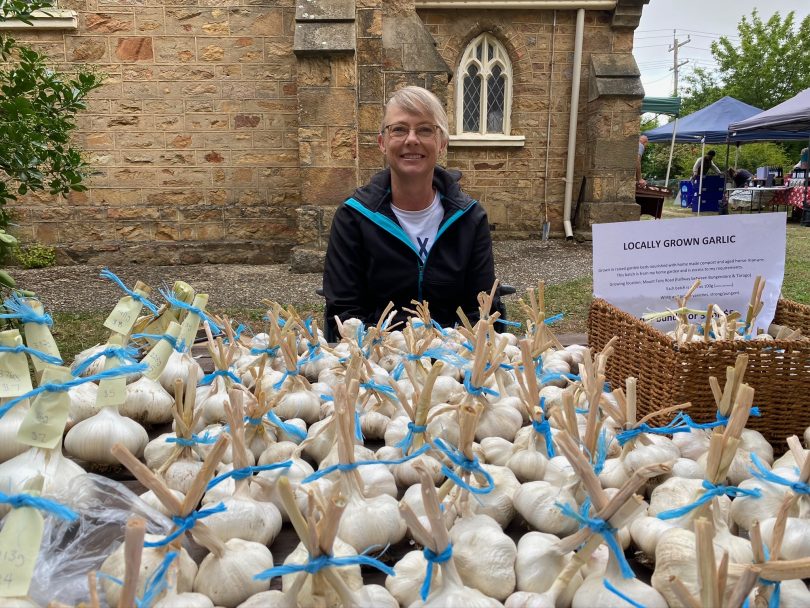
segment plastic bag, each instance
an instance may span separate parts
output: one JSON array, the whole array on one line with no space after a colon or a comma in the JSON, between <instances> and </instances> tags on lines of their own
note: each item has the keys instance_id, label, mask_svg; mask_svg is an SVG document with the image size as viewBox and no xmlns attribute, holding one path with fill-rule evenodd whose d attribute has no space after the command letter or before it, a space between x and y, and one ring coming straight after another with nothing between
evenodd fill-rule
<instances>
[{"instance_id":1,"label":"plastic bag","mask_svg":"<svg viewBox=\"0 0 810 608\"><path fill-rule=\"evenodd\" d=\"M123 484L102 476L88 474L75 477L70 483L64 496L55 496L54 499L69 506L80 515L78 521L70 522L51 516L45 517L45 526L39 554L29 592L31 599L44 606L53 600L72 606L89 599L87 574L100 568L105 559L123 542L127 520L134 514L146 520L146 533L166 535L174 527L171 520L145 503ZM104 598L102 593L100 599L104 607Z\"/></svg>"}]
</instances>

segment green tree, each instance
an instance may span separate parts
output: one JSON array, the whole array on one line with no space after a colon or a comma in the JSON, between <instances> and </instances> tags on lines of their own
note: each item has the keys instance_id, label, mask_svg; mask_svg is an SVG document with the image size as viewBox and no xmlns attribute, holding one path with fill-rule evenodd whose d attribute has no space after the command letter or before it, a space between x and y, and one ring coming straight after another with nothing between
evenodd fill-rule
<instances>
[{"instance_id":1,"label":"green tree","mask_svg":"<svg viewBox=\"0 0 810 608\"><path fill-rule=\"evenodd\" d=\"M31 191L46 191L54 195L84 190L82 182L87 166L78 149L71 145L70 138L72 131L76 128L75 115L85 108L86 95L101 84L101 77L90 71L80 68L74 75L62 74L48 66L47 58L7 36L0 36L0 59L4 63L0 72L0 230L7 229L10 219L4 207L6 203ZM29 23L32 12L52 5L48 0L0 0L0 20L19 19ZM9 245L0 239L0 257L9 254Z\"/></svg>"},{"instance_id":2,"label":"green tree","mask_svg":"<svg viewBox=\"0 0 810 608\"><path fill-rule=\"evenodd\" d=\"M711 52L717 64L717 70L697 69L685 77L684 102L684 115L703 108L723 96L728 95L759 108L768 109L782 102L810 86L810 16L805 17L800 23L796 23L794 11L788 12L784 17L777 11L767 21L763 21L755 9L750 17L742 16L737 27L739 42L735 43L723 36L711 44Z\"/></svg>"}]
</instances>

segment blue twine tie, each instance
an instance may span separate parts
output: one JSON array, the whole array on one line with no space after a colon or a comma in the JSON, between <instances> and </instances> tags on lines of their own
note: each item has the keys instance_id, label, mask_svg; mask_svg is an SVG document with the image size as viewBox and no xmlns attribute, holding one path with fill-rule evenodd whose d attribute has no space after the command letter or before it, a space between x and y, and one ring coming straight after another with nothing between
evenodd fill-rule
<instances>
[{"instance_id":1,"label":"blue twine tie","mask_svg":"<svg viewBox=\"0 0 810 608\"><path fill-rule=\"evenodd\" d=\"M218 377L225 377L229 379L238 384L241 384L241 379L234 373L230 370L226 370L218 369L213 372L202 377L197 386L203 386L210 385Z\"/></svg>"},{"instance_id":2,"label":"blue twine tie","mask_svg":"<svg viewBox=\"0 0 810 608\"><path fill-rule=\"evenodd\" d=\"M154 316L158 314L158 307L145 297L128 288L119 277L115 275L112 271L105 267L100 273L100 277L106 279L113 281L123 291L129 296L150 310Z\"/></svg>"},{"instance_id":3,"label":"blue twine tie","mask_svg":"<svg viewBox=\"0 0 810 608\"><path fill-rule=\"evenodd\" d=\"M396 576L395 570L376 559L360 553L360 555L337 557L330 555L322 555L309 559L305 564L290 564L271 568L253 576L255 580L268 580L278 576L303 572L314 574L325 568L334 567L342 567L354 565L367 566L375 568L390 576Z\"/></svg>"},{"instance_id":4,"label":"blue twine tie","mask_svg":"<svg viewBox=\"0 0 810 608\"><path fill-rule=\"evenodd\" d=\"M271 348L250 348L250 354L255 355L260 355L265 354L270 358L274 358L277 354L279 350L280 346L276 346Z\"/></svg>"},{"instance_id":5,"label":"blue twine tie","mask_svg":"<svg viewBox=\"0 0 810 608\"><path fill-rule=\"evenodd\" d=\"M180 437L167 437L165 440L166 443L173 443L185 447L194 447L197 445L210 445L216 443L217 439L216 437L210 436L207 432L201 436L192 433L191 439L188 439Z\"/></svg>"},{"instance_id":6,"label":"blue twine tie","mask_svg":"<svg viewBox=\"0 0 810 608\"><path fill-rule=\"evenodd\" d=\"M458 369L468 369L471 365L472 362L449 348L445 347L435 347L426 350L423 354L424 357L428 357L432 359L441 361L446 364Z\"/></svg>"},{"instance_id":7,"label":"blue twine tie","mask_svg":"<svg viewBox=\"0 0 810 608\"><path fill-rule=\"evenodd\" d=\"M141 599L135 597L135 604L136 608L151 608L152 604L157 600L167 587L166 575L171 564L180 553L175 551L167 553L162 562L158 567L146 580L144 586L144 593ZM97 578L109 580L119 586L123 586L124 582L122 580L100 571L96 573Z\"/></svg>"},{"instance_id":8,"label":"blue twine tie","mask_svg":"<svg viewBox=\"0 0 810 608\"><path fill-rule=\"evenodd\" d=\"M153 542L145 542L143 547L152 548L166 546L186 532L192 530L198 521L215 514L225 512L228 508L221 502L214 507L197 511L193 511L188 515L184 517L180 516L174 516L171 518L177 527L177 529L164 539Z\"/></svg>"},{"instance_id":9,"label":"blue twine tie","mask_svg":"<svg viewBox=\"0 0 810 608\"><path fill-rule=\"evenodd\" d=\"M372 380L368 380L370 381L364 383L360 383L360 387L365 389L369 391L373 391L377 392L384 393L390 396L396 396L396 392L394 388L388 385L384 385L376 382Z\"/></svg>"},{"instance_id":10,"label":"blue twine tie","mask_svg":"<svg viewBox=\"0 0 810 608\"><path fill-rule=\"evenodd\" d=\"M167 342L172 345L173 350L179 353L184 353L186 345L183 341L177 337L174 337L169 334L154 334L138 333L131 336L132 339L147 339L155 341L159 341L162 340Z\"/></svg>"},{"instance_id":11,"label":"blue twine tie","mask_svg":"<svg viewBox=\"0 0 810 608\"><path fill-rule=\"evenodd\" d=\"M261 426L263 423L263 418L254 418L246 415L245 417L244 415L244 422L251 426Z\"/></svg>"},{"instance_id":12,"label":"blue twine tie","mask_svg":"<svg viewBox=\"0 0 810 608\"><path fill-rule=\"evenodd\" d=\"M283 468L290 468L293 464L291 460L266 465L250 466L232 470L213 478L206 486L206 490L210 490L220 483L230 478L237 480L243 480L251 477L255 473Z\"/></svg>"},{"instance_id":13,"label":"blue twine tie","mask_svg":"<svg viewBox=\"0 0 810 608\"><path fill-rule=\"evenodd\" d=\"M544 324L549 325L554 323L564 318L564 313L560 313L552 316L544 319Z\"/></svg>"},{"instance_id":14,"label":"blue twine tie","mask_svg":"<svg viewBox=\"0 0 810 608\"><path fill-rule=\"evenodd\" d=\"M446 547L441 553L437 554L427 547L423 548L423 555L427 562L425 578L420 591L420 596L424 602L426 601L430 591L432 581L434 565L438 565L449 561L453 554L453 547L451 542Z\"/></svg>"},{"instance_id":15,"label":"blue twine tie","mask_svg":"<svg viewBox=\"0 0 810 608\"><path fill-rule=\"evenodd\" d=\"M22 345L19 345L14 347L0 346L0 353L11 353L18 354L23 353L41 360L48 364L60 366L63 365L63 360L59 357Z\"/></svg>"},{"instance_id":16,"label":"blue twine tie","mask_svg":"<svg viewBox=\"0 0 810 608\"><path fill-rule=\"evenodd\" d=\"M22 299L15 295L6 299L3 304L3 307L10 312L0 315L0 319L19 319L23 324L28 323L33 323L52 327L53 323L52 317L48 313L39 314Z\"/></svg>"},{"instance_id":17,"label":"blue twine tie","mask_svg":"<svg viewBox=\"0 0 810 608\"><path fill-rule=\"evenodd\" d=\"M768 608L779 608L781 592L781 581L772 581L761 577L758 579L768 586L773 586L774 588L769 599ZM764 555L766 561L770 561L770 554L767 546L764 542L762 543Z\"/></svg>"},{"instance_id":18,"label":"blue twine tie","mask_svg":"<svg viewBox=\"0 0 810 608\"><path fill-rule=\"evenodd\" d=\"M416 433L425 433L427 429L427 425L416 425L414 422L410 421L407 426L408 430L407 434L400 442L396 443L394 447L400 448L405 455L412 445L414 437Z\"/></svg>"},{"instance_id":19,"label":"blue twine tie","mask_svg":"<svg viewBox=\"0 0 810 608\"><path fill-rule=\"evenodd\" d=\"M194 314L198 315L202 322L208 322L211 332L215 335L220 334L223 332L210 317L205 312L205 311L199 308L175 298L170 291L162 289L161 288L160 293L172 307L182 309Z\"/></svg>"},{"instance_id":20,"label":"blue twine tie","mask_svg":"<svg viewBox=\"0 0 810 608\"><path fill-rule=\"evenodd\" d=\"M565 379L574 382L580 381L581 380L580 376L569 373L547 372L542 372L540 368L536 368L537 374L539 373L538 380L542 385L554 381Z\"/></svg>"},{"instance_id":21,"label":"blue twine tie","mask_svg":"<svg viewBox=\"0 0 810 608\"><path fill-rule=\"evenodd\" d=\"M519 328L523 325L520 323L515 321L511 321L506 319L498 318L497 320L496 318L496 323L500 323L507 326Z\"/></svg>"},{"instance_id":22,"label":"blue twine tie","mask_svg":"<svg viewBox=\"0 0 810 608\"><path fill-rule=\"evenodd\" d=\"M319 394L319 398L325 402L327 402L334 401L334 397L330 395L324 394Z\"/></svg>"},{"instance_id":23,"label":"blue twine tie","mask_svg":"<svg viewBox=\"0 0 810 608\"><path fill-rule=\"evenodd\" d=\"M718 410L716 413L716 420L708 423L698 423L692 420L688 414L683 413L683 422L693 429L712 429L721 426L727 425L729 418L725 416ZM758 417L762 415L759 407L752 407L750 411L750 416Z\"/></svg>"},{"instance_id":24,"label":"blue twine tie","mask_svg":"<svg viewBox=\"0 0 810 608\"><path fill-rule=\"evenodd\" d=\"M604 465L607 458L609 443L607 440L607 429L603 428L598 437L596 453L592 455L588 454L590 464L592 465L594 472L597 476L603 471Z\"/></svg>"},{"instance_id":25,"label":"blue twine tie","mask_svg":"<svg viewBox=\"0 0 810 608\"><path fill-rule=\"evenodd\" d=\"M364 436L362 432L360 416L359 412L355 410L354 414L355 430L355 438L359 443L364 443Z\"/></svg>"},{"instance_id":26,"label":"blue twine tie","mask_svg":"<svg viewBox=\"0 0 810 608\"><path fill-rule=\"evenodd\" d=\"M307 433L295 426L282 421L272 410L269 410L266 415L269 421L288 435L293 436L302 441L307 438Z\"/></svg>"},{"instance_id":27,"label":"blue twine tie","mask_svg":"<svg viewBox=\"0 0 810 608\"><path fill-rule=\"evenodd\" d=\"M620 598L634 608L646 608L644 605L634 600L622 592L612 584L610 582L607 578L604 578L603 583L604 587L611 592Z\"/></svg>"},{"instance_id":28,"label":"blue twine tie","mask_svg":"<svg viewBox=\"0 0 810 608\"><path fill-rule=\"evenodd\" d=\"M668 425L661 427L652 427L644 423L639 424L635 427L621 432L615 436L621 446L624 446L627 442L643 433L659 435L667 435L691 431L690 425L684 420L685 412L679 412L672 421Z\"/></svg>"},{"instance_id":29,"label":"blue twine tie","mask_svg":"<svg viewBox=\"0 0 810 608\"><path fill-rule=\"evenodd\" d=\"M602 536L609 548L613 553L619 564L622 575L626 579L636 577L626 559L616 536L617 530L611 526L609 522L603 519L596 517L590 517L584 514L579 513L567 503L563 504L558 502L556 505L564 515L577 521L582 527L586 527L593 532Z\"/></svg>"},{"instance_id":30,"label":"blue twine tie","mask_svg":"<svg viewBox=\"0 0 810 608\"><path fill-rule=\"evenodd\" d=\"M767 482L784 486L790 488L794 493L807 496L810 496L810 484L799 481L794 481L780 476L767 469L757 455L753 451L750 455L751 460L755 468L749 468L749 471L757 478Z\"/></svg>"},{"instance_id":31,"label":"blue twine tie","mask_svg":"<svg viewBox=\"0 0 810 608\"><path fill-rule=\"evenodd\" d=\"M535 431L543 436L546 447L547 457L552 459L555 455L555 452L553 444L553 440L550 423L549 423L548 419L543 418L543 420L541 421L532 420L532 426Z\"/></svg>"},{"instance_id":32,"label":"blue twine tie","mask_svg":"<svg viewBox=\"0 0 810 608\"><path fill-rule=\"evenodd\" d=\"M354 470L362 466L375 465L385 465L389 466L398 465L413 459L425 453L431 446L425 445L411 455L399 459L385 460L374 460L358 461L348 464L339 463L317 471L302 480L301 483L306 484L337 471L345 472Z\"/></svg>"},{"instance_id":33,"label":"blue twine tie","mask_svg":"<svg viewBox=\"0 0 810 608\"><path fill-rule=\"evenodd\" d=\"M759 498L762 496L761 490L757 488L749 490L733 486L719 485L715 485L705 479L701 485L707 490L696 501L685 506L674 509L661 512L656 516L660 519L667 520L684 516L693 510L707 503L716 497L724 495L734 498L744 496Z\"/></svg>"},{"instance_id":34,"label":"blue twine tie","mask_svg":"<svg viewBox=\"0 0 810 608\"><path fill-rule=\"evenodd\" d=\"M65 520L70 521L75 521L79 515L69 508L57 502L38 496L27 494L22 494L10 495L0 492L0 504L7 504L14 509L23 508L33 508L39 511L43 511Z\"/></svg>"},{"instance_id":35,"label":"blue twine tie","mask_svg":"<svg viewBox=\"0 0 810 608\"><path fill-rule=\"evenodd\" d=\"M395 381L399 380L404 370L405 361L419 361L424 357L421 355L416 355L411 353L407 353L401 356L403 357L395 367L391 374Z\"/></svg>"},{"instance_id":36,"label":"blue twine tie","mask_svg":"<svg viewBox=\"0 0 810 608\"><path fill-rule=\"evenodd\" d=\"M61 384L57 383L44 383L31 391L15 398L0 407L0 419L11 409L23 401L34 397L45 392L67 392L72 388L88 382L96 382L101 380L134 374L144 371L148 366L145 364L124 366L104 371L97 374L81 378L76 378Z\"/></svg>"},{"instance_id":37,"label":"blue twine tie","mask_svg":"<svg viewBox=\"0 0 810 608\"><path fill-rule=\"evenodd\" d=\"M137 351L130 347L114 346L106 346L103 350L87 358L73 370L72 375L79 376L87 370L94 362L102 357L108 357L115 358L124 363L137 363L136 355Z\"/></svg>"},{"instance_id":38,"label":"blue twine tie","mask_svg":"<svg viewBox=\"0 0 810 608\"><path fill-rule=\"evenodd\" d=\"M494 481L490 474L484 469L481 466L478 458L468 459L463 452L446 444L442 439L438 438L434 442L434 447L441 451L453 464L463 470L473 474L479 474L483 476L488 484L485 487L479 488L471 486L460 477L451 469L443 464L441 469L445 476L452 480L460 487L474 494L489 494L494 488Z\"/></svg>"},{"instance_id":39,"label":"blue twine tie","mask_svg":"<svg viewBox=\"0 0 810 608\"><path fill-rule=\"evenodd\" d=\"M285 370L282 377L278 382L273 385L273 389L277 391L280 390L284 382L288 377L295 376L299 376L299 370L297 369L295 370Z\"/></svg>"},{"instance_id":40,"label":"blue twine tie","mask_svg":"<svg viewBox=\"0 0 810 608\"><path fill-rule=\"evenodd\" d=\"M471 372L472 371L468 370L465 372L463 385L469 394L474 396L489 395L495 397L499 397L499 393L496 391L483 386L479 387L472 385Z\"/></svg>"}]
</instances>

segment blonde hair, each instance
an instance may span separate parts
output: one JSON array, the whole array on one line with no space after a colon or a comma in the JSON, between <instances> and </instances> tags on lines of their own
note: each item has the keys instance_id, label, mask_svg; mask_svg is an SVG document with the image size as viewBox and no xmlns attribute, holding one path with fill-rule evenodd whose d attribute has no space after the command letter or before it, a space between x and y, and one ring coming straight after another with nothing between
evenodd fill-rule
<instances>
[{"instance_id":1,"label":"blonde hair","mask_svg":"<svg viewBox=\"0 0 810 608\"><path fill-rule=\"evenodd\" d=\"M395 106L409 113L416 114L427 114L440 129L442 141L445 145L449 140L448 118L443 105L434 93L424 88L416 86L408 86L395 91L386 104L380 130L381 134L386 126L385 121L389 107Z\"/></svg>"}]
</instances>

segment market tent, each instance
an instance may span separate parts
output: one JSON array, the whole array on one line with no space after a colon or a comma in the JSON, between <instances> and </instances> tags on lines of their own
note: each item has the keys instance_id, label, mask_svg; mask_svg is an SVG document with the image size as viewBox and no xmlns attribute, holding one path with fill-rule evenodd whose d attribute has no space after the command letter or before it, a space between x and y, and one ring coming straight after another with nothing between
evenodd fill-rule
<instances>
[{"instance_id":1,"label":"market tent","mask_svg":"<svg viewBox=\"0 0 810 608\"><path fill-rule=\"evenodd\" d=\"M726 96L705 108L679 119L674 141L681 143L697 142L704 138L707 144L719 143L772 140L803 139L806 136L777 130L767 130L747 132L739 132L733 136L728 126L762 113L760 109L730 97ZM651 143L671 141L675 124L670 123L645 132Z\"/></svg>"},{"instance_id":2,"label":"market tent","mask_svg":"<svg viewBox=\"0 0 810 608\"><path fill-rule=\"evenodd\" d=\"M783 132L776 139L782 139L786 132L794 133L804 131L797 139L804 139L810 136L810 89L809 87L792 98L770 109L745 119L730 124L729 129L735 137L766 132L778 131Z\"/></svg>"}]
</instances>

